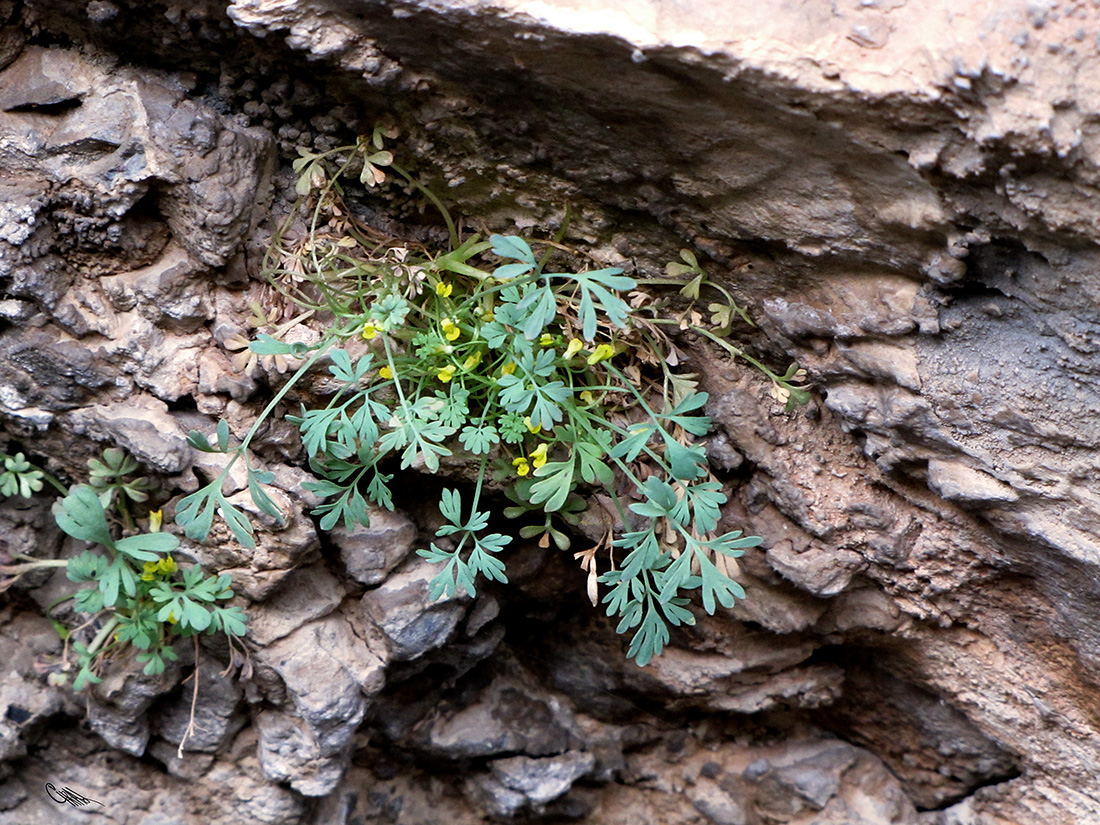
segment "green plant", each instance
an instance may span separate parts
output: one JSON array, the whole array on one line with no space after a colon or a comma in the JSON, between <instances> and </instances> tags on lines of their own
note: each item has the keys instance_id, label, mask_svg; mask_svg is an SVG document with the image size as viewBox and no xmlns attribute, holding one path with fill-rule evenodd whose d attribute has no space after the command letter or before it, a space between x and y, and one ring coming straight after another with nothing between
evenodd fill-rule
<instances>
[{"instance_id":1,"label":"green plant","mask_svg":"<svg viewBox=\"0 0 1100 825\"><path fill-rule=\"evenodd\" d=\"M241 608L216 605L232 597L229 575L205 576L198 565L181 569L171 555L180 542L176 536L153 529L115 539L99 495L91 485L77 485L54 505L54 516L60 528L70 536L102 547L107 553L85 551L68 561L67 577L74 582L93 584L75 592L75 610L95 615L107 612L107 619L89 645L74 643L79 669L73 688L79 690L86 684L101 681L94 671L96 664L118 646L131 645L138 650L137 657L147 675L163 673L166 661L178 658L172 646L177 638L221 631L231 637L242 637L247 630ZM150 528L159 528L159 516L154 514Z\"/></svg>"},{"instance_id":2,"label":"green plant","mask_svg":"<svg viewBox=\"0 0 1100 825\"><path fill-rule=\"evenodd\" d=\"M305 486L327 500L315 510L322 529L368 523L370 504L393 509L389 484L394 466L439 472L446 463L476 466L476 480L468 497L455 488L444 489L439 508L446 522L422 557L442 566L430 587L431 597L476 592L477 576L507 582L500 553L513 538L493 529L486 488L501 489L513 503L504 515L541 514L543 523L524 526L519 533L568 548L569 536L552 522L574 523L585 506L581 490L603 487L616 508L622 534L578 555L589 574L591 598L602 583L607 613L618 618L618 632L635 632L627 654L643 666L667 644L670 626L695 623L686 596L698 588L707 613L744 596L731 561L762 540L719 526L726 495L708 470L705 449L696 439L710 431L710 421L703 411L708 399L691 376L673 371L663 324L680 322L635 311L637 282L616 267L557 272L546 267L561 239L548 242L541 258L527 241L515 236L461 237L442 203L383 151L379 130L370 139L323 154L301 153L298 192L312 198L308 234L297 244L288 244L281 229L273 241L267 268L272 284L307 316L331 319L319 342L309 346L260 333L249 347L255 356L301 359L301 364L239 444L231 447L227 424L219 421L215 440L194 432L190 442L200 450L232 454L223 474L181 502L176 519L193 539L205 539L217 508L240 543L253 547L255 537L245 515L226 500L222 486L232 464L243 458L253 499L262 513L282 518L263 486L271 477L251 467L247 449L262 420L324 356L336 388L327 401L288 418L298 426L317 481ZM443 251L381 243L340 204L343 177L358 168L363 183L381 183L387 166L441 207L452 243ZM770 378L793 396L797 371ZM687 286L696 296L706 277L693 258L684 257L699 273ZM728 326L737 304L729 302L712 311ZM689 326L721 342L721 335L692 322ZM602 576L596 552L607 552Z\"/></svg>"},{"instance_id":3,"label":"green plant","mask_svg":"<svg viewBox=\"0 0 1100 825\"><path fill-rule=\"evenodd\" d=\"M0 496L8 497L17 495L26 498L43 489L43 482L47 482L61 493L65 493L66 489L56 478L31 464L22 452L12 455L0 453L0 459L3 465L3 471L0 475Z\"/></svg>"},{"instance_id":4,"label":"green plant","mask_svg":"<svg viewBox=\"0 0 1100 825\"><path fill-rule=\"evenodd\" d=\"M0 475L0 495L5 497L16 496L29 498L43 489L44 482L48 483L64 495L67 489L55 478L29 462L23 452L12 455L0 453L0 462L3 466L3 471ZM7 590L24 576L39 570L67 566L65 560L42 559L18 552L8 553L4 541L0 538L0 594Z\"/></svg>"},{"instance_id":5,"label":"green plant","mask_svg":"<svg viewBox=\"0 0 1100 825\"><path fill-rule=\"evenodd\" d=\"M160 531L161 512L150 512L142 530L129 510L129 503L147 501L148 480L131 477L139 464L118 448L107 448L102 458L89 460L90 483L73 485L69 490L19 455L7 472L20 474L18 489L33 491L46 479L66 495L54 502L52 510L56 523L68 535L102 549L85 551L68 560L19 558L20 564L0 566L4 589L33 570L64 567L70 581L92 585L78 589L72 597L75 611L92 615L80 628L71 630L54 621L65 642L61 672L52 674L55 682L65 681L70 647L76 658L77 673L72 686L78 691L101 680L96 671L106 659L130 645L137 650L137 658L148 675L163 673L167 661L178 658L173 646L178 638L223 631L230 639L246 634L245 616L240 609L216 604L232 597L229 575L205 576L198 565L181 569L171 554L180 545L177 536ZM97 622L101 622L90 642L79 641L76 632Z\"/></svg>"}]
</instances>

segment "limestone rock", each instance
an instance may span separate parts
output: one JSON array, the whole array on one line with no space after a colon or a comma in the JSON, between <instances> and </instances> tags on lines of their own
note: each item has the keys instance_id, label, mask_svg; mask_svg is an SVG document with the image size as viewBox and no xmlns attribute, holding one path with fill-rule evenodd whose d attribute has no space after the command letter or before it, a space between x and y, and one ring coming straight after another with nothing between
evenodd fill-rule
<instances>
[{"instance_id":1,"label":"limestone rock","mask_svg":"<svg viewBox=\"0 0 1100 825\"><path fill-rule=\"evenodd\" d=\"M988 473L971 468L960 462L947 461L940 459L935 459L929 462L929 484L934 490L947 499L965 502L1013 502L1019 499L1019 494L1008 485L999 481Z\"/></svg>"},{"instance_id":2,"label":"limestone rock","mask_svg":"<svg viewBox=\"0 0 1100 825\"><path fill-rule=\"evenodd\" d=\"M189 684L190 690L185 690L177 700L167 707L162 707L153 722L153 731L165 740L175 746L183 743L184 751L214 752L223 745L244 725L246 720L240 711L243 695L242 689L231 679L219 672L223 665L208 657L200 655L197 701L192 704L195 695L193 683Z\"/></svg>"},{"instance_id":3,"label":"limestone rock","mask_svg":"<svg viewBox=\"0 0 1100 825\"><path fill-rule=\"evenodd\" d=\"M461 618L465 615L469 599L458 592L455 596L434 601L428 599L428 584L439 571L436 567L419 558L413 558L400 570L389 577L377 588L364 595L361 604L364 611L382 630L391 643L392 657L398 661L411 661L446 643L454 633Z\"/></svg>"},{"instance_id":4,"label":"limestone rock","mask_svg":"<svg viewBox=\"0 0 1100 825\"><path fill-rule=\"evenodd\" d=\"M337 785L348 765L351 742L367 708L366 697L374 695L382 688L386 653L359 635L339 613L308 623L264 648L256 657L258 665L273 670L285 687L287 711L264 710L258 718L260 756L265 775L276 781L289 783L292 788L307 796L324 796Z\"/></svg>"},{"instance_id":5,"label":"limestone rock","mask_svg":"<svg viewBox=\"0 0 1100 825\"><path fill-rule=\"evenodd\" d=\"M0 660L3 664L0 673L0 764L21 758L27 753L27 745L34 743L37 733L48 726L51 717L62 712L65 706L62 693L52 688L44 689L38 682L33 664L36 653L53 652L58 646L47 637L54 631L39 620L26 616L4 627L4 633L0 640ZM18 786L12 786L10 792L18 796Z\"/></svg>"},{"instance_id":6,"label":"limestone rock","mask_svg":"<svg viewBox=\"0 0 1100 825\"><path fill-rule=\"evenodd\" d=\"M881 764L843 743L808 743L801 747L795 745L788 748L776 764L767 759L757 760L747 767L743 777L754 793L754 808L764 818L782 822L865 823L869 825L917 825L916 811Z\"/></svg>"},{"instance_id":7,"label":"limestone rock","mask_svg":"<svg viewBox=\"0 0 1100 825\"><path fill-rule=\"evenodd\" d=\"M150 722L147 713L154 701L171 690L178 681L180 666L178 662L167 661L164 673L150 676L137 669L114 668L104 677L104 681L93 688L88 717L90 728L113 747L138 757L144 753L151 734Z\"/></svg>"},{"instance_id":8,"label":"limestone rock","mask_svg":"<svg viewBox=\"0 0 1100 825\"><path fill-rule=\"evenodd\" d=\"M579 735L572 712L559 697L541 690L523 669L514 666L507 675L500 674L462 706L455 707L448 703L432 707L425 717L404 739L431 754L451 759L458 759L519 753L534 757L553 756L575 747Z\"/></svg>"},{"instance_id":9,"label":"limestone rock","mask_svg":"<svg viewBox=\"0 0 1100 825\"><path fill-rule=\"evenodd\" d=\"M260 645L268 645L286 636L311 621L324 617L337 608L341 600L338 582L324 568L315 565L295 572L293 578L288 580L271 596L255 607L250 613L249 628L250 638Z\"/></svg>"},{"instance_id":10,"label":"limestone rock","mask_svg":"<svg viewBox=\"0 0 1100 825\"><path fill-rule=\"evenodd\" d=\"M527 808L536 813L542 812L547 804L567 793L575 781L587 774L594 767L595 760L591 754L570 751L560 755L537 758L518 756L494 760L489 764L490 770L488 775L471 778L467 784L468 792L483 805L490 816L515 817Z\"/></svg>"},{"instance_id":11,"label":"limestone rock","mask_svg":"<svg viewBox=\"0 0 1100 825\"><path fill-rule=\"evenodd\" d=\"M410 552L417 537L416 527L406 515L374 507L370 513L370 527L358 527L351 532L341 525L328 532L329 537L339 550L341 560L350 576L361 584L369 586L379 584Z\"/></svg>"},{"instance_id":12,"label":"limestone rock","mask_svg":"<svg viewBox=\"0 0 1100 825\"><path fill-rule=\"evenodd\" d=\"M714 825L749 825L748 815L739 800L713 782L701 781L685 792L695 809Z\"/></svg>"},{"instance_id":13,"label":"limestone rock","mask_svg":"<svg viewBox=\"0 0 1100 825\"><path fill-rule=\"evenodd\" d=\"M186 441L186 434L170 414L165 402L143 395L130 397L125 404L97 405L75 411L66 419L75 434L85 435L107 445L120 447L150 469L169 474L178 473L188 466L193 450Z\"/></svg>"}]
</instances>

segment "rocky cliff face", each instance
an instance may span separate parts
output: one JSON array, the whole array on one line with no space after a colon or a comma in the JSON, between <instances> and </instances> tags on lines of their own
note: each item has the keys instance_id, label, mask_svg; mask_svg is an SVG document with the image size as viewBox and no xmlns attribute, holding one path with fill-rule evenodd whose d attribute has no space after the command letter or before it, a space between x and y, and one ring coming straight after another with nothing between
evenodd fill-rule
<instances>
[{"instance_id":1,"label":"rocky cliff face","mask_svg":"<svg viewBox=\"0 0 1100 825\"><path fill-rule=\"evenodd\" d=\"M290 165L297 146L332 147L390 117L423 178L471 221L498 230L553 231L571 207L568 239L608 261L654 275L686 245L749 306L759 325L745 343L775 361L797 357L816 384L809 408L786 415L756 376L694 340L681 343L712 396L711 462L730 487L729 520L766 539L742 564L748 600L675 636L667 653L644 670L627 663L614 629L585 603L583 578L569 557L527 546L512 554L510 588L430 603L425 564L412 553L437 519L416 476L404 478L398 514L379 513L368 530L320 535L309 516L304 455L289 425L270 425L256 447L292 520L266 526L254 552L221 535L183 545L186 556L231 573L251 617L249 678L219 676L227 650L201 648L197 732L177 755L190 710L193 651L156 679L119 666L88 701L45 683L34 662L61 649L42 611L72 587L61 574L20 584L4 602L0 692L0 823L46 823L83 815L43 794L45 781L80 789L121 823L414 823L545 820L614 823L1021 825L1099 822L1100 532L1098 393L1100 17L1086 2L848 0L806 3L408 0L233 0L224 2L0 0L0 437L75 481L100 446L123 446L154 475L168 504L214 468L184 437L224 416L241 435L282 377L277 363L239 357L251 302L271 299L256 275L266 239L295 196ZM77 552L52 524L47 501L9 498L0 507L7 549L45 557ZM414 200L392 190L359 205L383 231L426 232Z\"/></svg>"}]
</instances>

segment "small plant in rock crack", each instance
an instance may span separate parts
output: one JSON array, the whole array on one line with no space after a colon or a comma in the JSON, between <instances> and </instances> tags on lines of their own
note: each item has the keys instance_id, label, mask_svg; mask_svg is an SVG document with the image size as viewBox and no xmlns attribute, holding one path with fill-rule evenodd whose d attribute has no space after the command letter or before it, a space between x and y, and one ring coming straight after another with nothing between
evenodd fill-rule
<instances>
[{"instance_id":1,"label":"small plant in rock crack","mask_svg":"<svg viewBox=\"0 0 1100 825\"><path fill-rule=\"evenodd\" d=\"M577 555L588 575L593 604L602 583L607 614L618 617L618 632L635 632L627 654L643 666L667 644L670 626L695 623L686 596L699 589L708 614L744 596L732 560L762 539L720 529L723 486L709 475L704 447L695 440L711 429L703 408L708 399L689 375L674 373L662 322L632 309L646 299L617 266L570 273L545 268L560 238L540 258L527 241L517 236L461 237L438 200L382 152L380 134L327 154L340 161L333 172L322 155L303 155L298 192L313 194L309 235L294 247L277 234L271 252L285 263L267 268L274 285L305 311L334 319L319 342L307 347L261 333L250 347L255 355L306 359L261 415L268 415L291 387L324 356L337 389L326 404L289 417L298 427L318 481L305 486L327 500L315 510L323 529L367 523L370 504L392 509L391 465L437 473L450 461L477 466L473 492L445 489L439 507L446 522L422 557L442 566L430 586L431 597L476 592L477 577L508 581L499 554L513 538L493 530L484 499L487 484L503 489L513 503L504 515L542 514L542 524L523 527L519 534L567 548L570 538L553 522L576 523L586 488L604 488L618 511L621 534ZM451 235L451 247L438 253L412 245L391 246L377 241L340 202L341 177L359 167L363 183L378 184L387 165L439 205ZM226 472L183 502L176 517L193 538L205 538L217 507L240 542L252 545L252 527L221 493ZM232 449L224 420L218 424L216 446L198 432L190 437L195 448L244 456L253 498L261 512L280 516L261 486L270 478L252 469L245 451L260 422Z\"/></svg>"},{"instance_id":2,"label":"small plant in rock crack","mask_svg":"<svg viewBox=\"0 0 1100 825\"><path fill-rule=\"evenodd\" d=\"M130 503L147 501L149 485L145 478L132 478L139 465L121 449L107 448L100 459L89 460L90 482L72 486L68 491L55 480L50 481L66 494L52 505L55 522L69 536L98 546L101 550L87 550L68 560L24 560L22 565L0 567L0 572L11 577L6 583L37 568L64 567L71 582L91 584L72 595L76 612L91 614L91 619L72 631L55 622L65 642L62 668L67 668L70 648L76 657L77 673L72 687L78 691L101 680L97 673L105 660L131 645L148 676L164 672L166 661L178 658L173 646L178 638L222 631L231 638L246 634L245 618L240 608L217 605L232 597L229 575L205 576L198 565L181 568L171 554L180 545L177 536L160 531L161 512L150 512L142 530L130 510ZM88 643L77 641L77 632L98 624ZM52 674L55 682L66 681L62 672ZM24 477L33 471L20 467ZM40 480L46 474L34 469Z\"/></svg>"},{"instance_id":3,"label":"small plant in rock crack","mask_svg":"<svg viewBox=\"0 0 1100 825\"><path fill-rule=\"evenodd\" d=\"M27 499L43 489L45 473L32 465L26 458L22 452L11 455L0 455L4 471L0 474L0 495L6 497L18 495Z\"/></svg>"}]
</instances>

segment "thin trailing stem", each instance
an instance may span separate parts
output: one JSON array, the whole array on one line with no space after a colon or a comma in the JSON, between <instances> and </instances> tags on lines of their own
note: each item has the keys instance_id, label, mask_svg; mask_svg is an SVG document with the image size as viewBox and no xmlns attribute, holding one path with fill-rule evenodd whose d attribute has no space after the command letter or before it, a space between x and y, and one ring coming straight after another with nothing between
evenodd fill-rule
<instances>
[{"instance_id":1,"label":"thin trailing stem","mask_svg":"<svg viewBox=\"0 0 1100 825\"><path fill-rule=\"evenodd\" d=\"M184 746L187 741L195 732L195 721L199 692L200 670L200 649L198 635L192 636L194 643L194 670L189 678L193 681L193 690L188 723L177 749L177 759L183 759Z\"/></svg>"}]
</instances>

